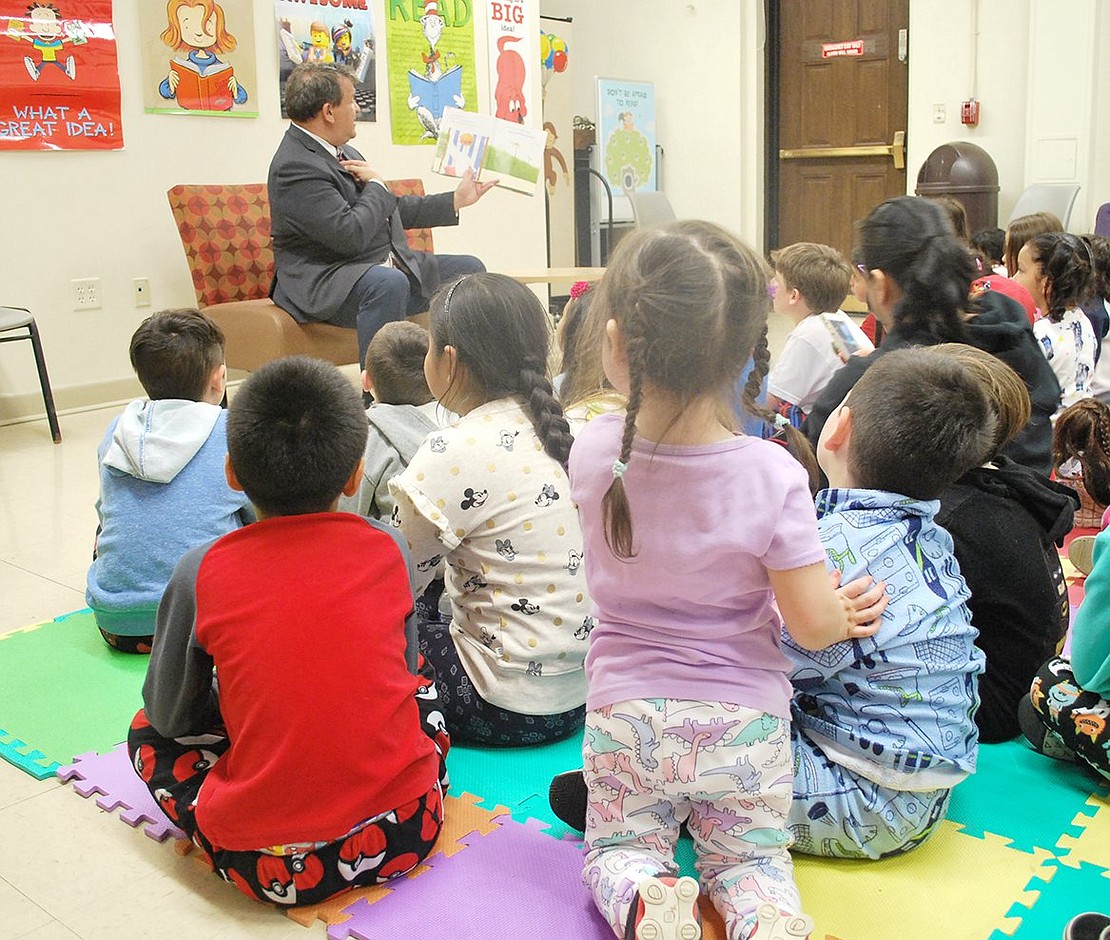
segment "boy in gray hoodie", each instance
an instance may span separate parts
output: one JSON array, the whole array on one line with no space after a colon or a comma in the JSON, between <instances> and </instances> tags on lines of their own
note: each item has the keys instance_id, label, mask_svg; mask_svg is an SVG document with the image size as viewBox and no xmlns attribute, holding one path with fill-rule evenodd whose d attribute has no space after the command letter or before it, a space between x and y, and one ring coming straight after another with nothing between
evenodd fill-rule
<instances>
[{"instance_id":1,"label":"boy in gray hoodie","mask_svg":"<svg viewBox=\"0 0 1110 940\"><path fill-rule=\"evenodd\" d=\"M395 503L388 489L389 480L403 471L428 433L441 427L437 417L438 405L428 387L423 368L428 346L428 332L412 322L400 321L386 324L375 335L368 346L362 377L364 391L373 393L374 401L367 410L369 434L364 457L364 475L356 496L341 498L339 509L389 522Z\"/></svg>"},{"instance_id":2,"label":"boy in gray hoodie","mask_svg":"<svg viewBox=\"0 0 1110 940\"><path fill-rule=\"evenodd\" d=\"M224 337L218 326L196 310L170 310L154 314L140 325L130 343L130 361L148 397L132 401L110 425L98 450L100 493L97 505L99 524L93 563L88 571L86 596L104 640L115 649L135 653L149 653L157 608L174 567L185 552L255 520L253 510L244 494L230 489L226 479L226 413L220 406L225 391Z\"/></svg>"}]
</instances>

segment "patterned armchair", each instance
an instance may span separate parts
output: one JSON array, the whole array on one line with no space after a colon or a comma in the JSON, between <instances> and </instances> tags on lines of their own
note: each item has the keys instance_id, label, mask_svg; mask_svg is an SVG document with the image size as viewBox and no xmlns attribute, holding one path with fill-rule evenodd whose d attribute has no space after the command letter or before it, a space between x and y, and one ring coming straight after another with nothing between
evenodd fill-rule
<instances>
[{"instance_id":1,"label":"patterned armchair","mask_svg":"<svg viewBox=\"0 0 1110 940\"><path fill-rule=\"evenodd\" d=\"M341 366L359 360L356 330L320 323L300 324L270 300L268 294L274 271L274 259L271 245L269 200L265 184L235 185L177 185L166 193L191 271L198 306L221 327L227 340L226 361L229 368L252 371L268 361L290 355L301 354L322 358ZM430 229L415 229L405 233L413 250L434 251ZM390 181L390 187L398 194L424 195L424 186L420 179Z\"/></svg>"}]
</instances>

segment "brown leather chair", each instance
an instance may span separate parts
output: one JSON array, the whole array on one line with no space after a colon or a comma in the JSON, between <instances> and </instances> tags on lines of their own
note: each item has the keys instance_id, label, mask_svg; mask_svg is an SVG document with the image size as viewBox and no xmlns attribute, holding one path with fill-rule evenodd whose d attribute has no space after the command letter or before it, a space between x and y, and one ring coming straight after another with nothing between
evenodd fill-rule
<instances>
[{"instance_id":1,"label":"brown leather chair","mask_svg":"<svg viewBox=\"0 0 1110 940\"><path fill-rule=\"evenodd\" d=\"M226 359L227 368L251 371L272 360L295 354L314 356L341 365L358 362L358 347L356 330L323 323L300 324L267 296L275 268L270 236L270 211L266 184L231 185L176 185L167 194L191 271L198 306L221 327L227 340ZM430 229L415 229L406 232L413 250L434 251ZM424 195L423 181L416 179L390 181L390 188L397 194Z\"/></svg>"}]
</instances>

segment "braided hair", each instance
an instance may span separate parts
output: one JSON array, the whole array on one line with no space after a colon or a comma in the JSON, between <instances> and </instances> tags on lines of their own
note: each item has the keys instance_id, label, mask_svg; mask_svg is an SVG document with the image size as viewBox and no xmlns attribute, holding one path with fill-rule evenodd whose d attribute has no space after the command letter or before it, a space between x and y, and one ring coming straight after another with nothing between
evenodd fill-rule
<instances>
[{"instance_id":1,"label":"braided hair","mask_svg":"<svg viewBox=\"0 0 1110 940\"><path fill-rule=\"evenodd\" d=\"M966 245L955 236L943 209L931 200L919 197L901 196L881 202L859 225L859 247L866 270L880 270L897 284L902 293L892 312L894 325L903 333L924 333L942 342L968 342L969 338L961 316L967 305L971 281L978 275L976 264Z\"/></svg>"},{"instance_id":2,"label":"braided hair","mask_svg":"<svg viewBox=\"0 0 1110 940\"><path fill-rule=\"evenodd\" d=\"M1061 411L1054 426L1053 465L1058 468L1070 459L1076 459L1081 467L1084 487L1100 505L1110 505L1110 406L1094 398L1084 398Z\"/></svg>"},{"instance_id":3,"label":"braided hair","mask_svg":"<svg viewBox=\"0 0 1110 940\"><path fill-rule=\"evenodd\" d=\"M484 272L467 275L442 288L433 298L429 307L431 346L439 354L450 344L474 384L470 391L484 402L506 397L521 396L544 451L565 468L573 439L564 413L553 393L547 372L552 332L550 321L538 298L526 286L505 275Z\"/></svg>"},{"instance_id":4,"label":"braided hair","mask_svg":"<svg viewBox=\"0 0 1110 940\"><path fill-rule=\"evenodd\" d=\"M645 384L674 401L673 424L699 396L712 395L724 401L764 332L770 304L767 288L771 272L762 257L726 230L705 221L681 221L657 228L637 230L619 242L593 304L600 320L615 319L627 358L629 394L621 445L614 466L614 479L602 499L605 539L616 558L634 557L633 528L623 476L631 457L637 415L642 404Z\"/></svg>"}]
</instances>

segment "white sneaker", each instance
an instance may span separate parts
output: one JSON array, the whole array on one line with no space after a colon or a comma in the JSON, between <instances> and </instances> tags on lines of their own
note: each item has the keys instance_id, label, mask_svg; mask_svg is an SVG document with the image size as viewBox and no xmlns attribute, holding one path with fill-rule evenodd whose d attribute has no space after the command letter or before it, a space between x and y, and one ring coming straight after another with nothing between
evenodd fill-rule
<instances>
[{"instance_id":1,"label":"white sneaker","mask_svg":"<svg viewBox=\"0 0 1110 940\"><path fill-rule=\"evenodd\" d=\"M809 915L785 913L770 903L759 906L756 912L756 928L748 940L797 940L797 938L809 938L815 924Z\"/></svg>"},{"instance_id":2,"label":"white sneaker","mask_svg":"<svg viewBox=\"0 0 1110 940\"><path fill-rule=\"evenodd\" d=\"M697 904L699 889L697 881L690 877L659 876L646 878L639 886L639 900L634 918L629 925L627 940L699 940L702 935L700 915Z\"/></svg>"}]
</instances>

